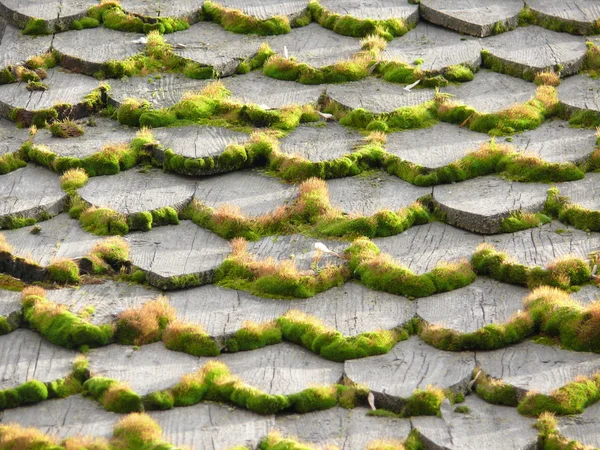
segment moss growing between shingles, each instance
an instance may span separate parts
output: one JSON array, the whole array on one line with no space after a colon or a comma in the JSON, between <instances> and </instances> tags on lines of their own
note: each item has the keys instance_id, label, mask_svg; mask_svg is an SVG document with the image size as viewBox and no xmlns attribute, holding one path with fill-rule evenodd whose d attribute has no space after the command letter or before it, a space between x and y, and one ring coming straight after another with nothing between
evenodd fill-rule
<instances>
[{"instance_id":1,"label":"moss growing between shingles","mask_svg":"<svg viewBox=\"0 0 600 450\"><path fill-rule=\"evenodd\" d=\"M123 235L129 233L129 227L125 216L117 212L107 208L97 208L92 206L82 211L79 217L80 223L85 230L91 233L102 236L111 235ZM70 214L73 209L71 208Z\"/></svg>"},{"instance_id":2,"label":"moss growing between shingles","mask_svg":"<svg viewBox=\"0 0 600 450\"><path fill-rule=\"evenodd\" d=\"M189 28L189 23L185 20L168 17L159 17L148 20L139 16L126 13L117 1L105 1L96 6L90 8L86 17L80 20L79 24L83 28L94 27L101 23L107 28L128 32L147 33L154 31L161 33L171 33Z\"/></svg>"},{"instance_id":3,"label":"moss growing between shingles","mask_svg":"<svg viewBox=\"0 0 600 450\"><path fill-rule=\"evenodd\" d=\"M47 23L42 19L37 19L31 18L26 24L23 30L23 35L32 35L34 36L50 34L52 31L48 27Z\"/></svg>"},{"instance_id":4,"label":"moss growing between shingles","mask_svg":"<svg viewBox=\"0 0 600 450\"><path fill-rule=\"evenodd\" d=\"M512 233L523 230L540 226L551 222L551 218L541 213L531 213L519 211L513 213L501 222L501 231L505 233Z\"/></svg>"},{"instance_id":5,"label":"moss growing between shingles","mask_svg":"<svg viewBox=\"0 0 600 450\"><path fill-rule=\"evenodd\" d=\"M490 403L508 406L517 406L519 402L517 390L513 386L505 384L502 380L495 379L482 372L481 369L476 369L474 375L476 378L476 393L485 400Z\"/></svg>"},{"instance_id":6,"label":"moss growing between shingles","mask_svg":"<svg viewBox=\"0 0 600 450\"><path fill-rule=\"evenodd\" d=\"M83 187L87 182L89 177L86 171L80 167L76 169L70 169L63 173L60 179L61 184L61 188L68 194L72 195L76 193L77 189Z\"/></svg>"},{"instance_id":7,"label":"moss growing between shingles","mask_svg":"<svg viewBox=\"0 0 600 450\"><path fill-rule=\"evenodd\" d=\"M117 320L116 335L117 340L122 344L143 345L159 341L161 338L165 329L175 320L176 316L175 309L168 304L167 298L160 298L150 301L139 307L126 310L120 313Z\"/></svg>"},{"instance_id":8,"label":"moss growing between shingles","mask_svg":"<svg viewBox=\"0 0 600 450\"><path fill-rule=\"evenodd\" d=\"M384 38L389 41L396 37L406 34L416 24L412 23L408 23L403 19L392 18L388 19L364 19L358 18L348 15L343 16L332 12L320 5L317 0L312 0L309 4L309 9L315 21L324 27L332 30L339 34L356 37L364 37L375 34Z\"/></svg>"},{"instance_id":9,"label":"moss growing between shingles","mask_svg":"<svg viewBox=\"0 0 600 450\"><path fill-rule=\"evenodd\" d=\"M557 110L558 98L556 89L552 86L542 85L537 88L535 97L523 104L512 106L500 112L483 114L476 111L472 108L451 100L441 98L437 105L437 117L443 121L458 124L462 126L468 125L471 130L497 136L505 135L537 128L546 119L554 115Z\"/></svg>"},{"instance_id":10,"label":"moss growing between shingles","mask_svg":"<svg viewBox=\"0 0 600 450\"><path fill-rule=\"evenodd\" d=\"M67 348L77 348L84 345L91 347L97 347L106 345L112 340L113 332L111 325L95 326L71 312L63 305L56 304L45 298L45 291L40 288L29 287L23 290L22 297L22 306L24 318L31 328L36 330L52 343Z\"/></svg>"},{"instance_id":11,"label":"moss growing between shingles","mask_svg":"<svg viewBox=\"0 0 600 450\"><path fill-rule=\"evenodd\" d=\"M208 335L200 325L188 324L180 322L172 322L167 327L162 334L162 339L166 347L171 350L184 352L196 356L218 356L220 353L220 349L216 342Z\"/></svg>"},{"instance_id":12,"label":"moss growing between shingles","mask_svg":"<svg viewBox=\"0 0 600 450\"><path fill-rule=\"evenodd\" d=\"M366 286L372 289L383 291L412 298L426 297L435 293L449 291L463 287L473 282L476 276L467 260L440 265L427 274L417 275L408 269L399 265L388 255L382 254L375 244L364 238L358 238L345 252L346 256L350 259L349 264L351 272Z\"/></svg>"},{"instance_id":13,"label":"moss growing between shingles","mask_svg":"<svg viewBox=\"0 0 600 450\"><path fill-rule=\"evenodd\" d=\"M78 284L80 280L78 264L70 259L58 259L51 262L47 267L49 278L56 283L67 284Z\"/></svg>"},{"instance_id":14,"label":"moss growing between shingles","mask_svg":"<svg viewBox=\"0 0 600 450\"><path fill-rule=\"evenodd\" d=\"M95 275L100 275L112 272L119 272L125 266L129 264L129 244L121 237L115 236L103 240L95 244L91 251L80 260L80 269L83 273L87 273Z\"/></svg>"},{"instance_id":15,"label":"moss growing between shingles","mask_svg":"<svg viewBox=\"0 0 600 450\"><path fill-rule=\"evenodd\" d=\"M21 159L19 151L12 153L8 153L0 156L0 175L3 175L20 168L26 166L26 162Z\"/></svg>"},{"instance_id":16,"label":"moss growing between shingles","mask_svg":"<svg viewBox=\"0 0 600 450\"><path fill-rule=\"evenodd\" d=\"M600 231L600 211L590 210L576 204L571 203L568 197L560 195L558 188L554 187L548 190L548 197L545 204L545 211L553 217L564 223L569 224L579 229L586 231Z\"/></svg>"},{"instance_id":17,"label":"moss growing between shingles","mask_svg":"<svg viewBox=\"0 0 600 450\"><path fill-rule=\"evenodd\" d=\"M309 444L303 443L294 438L285 437L278 431L271 431L267 436L260 441L258 448L260 450L316 450L314 446Z\"/></svg>"},{"instance_id":18,"label":"moss growing between shingles","mask_svg":"<svg viewBox=\"0 0 600 450\"><path fill-rule=\"evenodd\" d=\"M458 331L440 326L432 325L422 327L419 336L428 344L439 349L447 351L486 350L492 350L502 348L522 341L535 333L534 323L528 313L522 313L517 315L505 324L489 324L473 332L467 333L462 333Z\"/></svg>"},{"instance_id":19,"label":"moss growing between shingles","mask_svg":"<svg viewBox=\"0 0 600 450\"><path fill-rule=\"evenodd\" d=\"M589 282L591 274L589 263L576 257L562 257L548 264L547 268L535 267L530 267L514 262L506 253L497 251L491 244L480 244L472 256L473 267L477 274L491 277L499 281L525 286L532 288L542 285L553 286L568 290L571 286L579 286Z\"/></svg>"},{"instance_id":20,"label":"moss growing between shingles","mask_svg":"<svg viewBox=\"0 0 600 450\"><path fill-rule=\"evenodd\" d=\"M345 337L339 332L326 326L317 318L298 311L292 310L276 320L284 339L302 345L317 354L329 360L342 361L387 353L400 341L408 338L408 333L404 330L380 330L372 332L367 332L351 337Z\"/></svg>"},{"instance_id":21,"label":"moss growing between shingles","mask_svg":"<svg viewBox=\"0 0 600 450\"><path fill-rule=\"evenodd\" d=\"M262 348L268 345L273 345L282 342L282 332L278 325L275 321L261 324L245 321L240 329L229 338L225 344L227 351L233 353L240 351L247 351Z\"/></svg>"},{"instance_id":22,"label":"moss growing between shingles","mask_svg":"<svg viewBox=\"0 0 600 450\"><path fill-rule=\"evenodd\" d=\"M265 260L255 260L246 250L246 241L240 238L236 238L232 242L233 253L221 265L216 271L214 281L220 286L244 290L258 296L277 298L306 298L311 297L318 293L342 284L348 279L350 275L346 266L342 265L337 266L329 265L316 272L310 270L302 271L298 270L294 260L284 260L277 263L272 257Z\"/></svg>"},{"instance_id":23,"label":"moss growing between shingles","mask_svg":"<svg viewBox=\"0 0 600 450\"><path fill-rule=\"evenodd\" d=\"M84 129L80 125L75 122L71 120L64 120L55 122L48 127L53 137L64 138L76 137L84 135Z\"/></svg>"},{"instance_id":24,"label":"moss growing between shingles","mask_svg":"<svg viewBox=\"0 0 600 450\"><path fill-rule=\"evenodd\" d=\"M225 7L216 2L206 1L203 5L203 11L205 18L219 24L226 30L236 33L266 35L277 35L289 33L291 31L290 20L285 16L275 16L271 18L262 20L252 16L245 14L241 11Z\"/></svg>"},{"instance_id":25,"label":"moss growing between shingles","mask_svg":"<svg viewBox=\"0 0 600 450\"><path fill-rule=\"evenodd\" d=\"M564 32L577 35L583 35L598 34L600 31L600 22L598 21L591 24L588 24L583 21L572 21L556 17L551 17L533 10L529 6L525 6L521 11L519 15L518 22L519 26L536 25L557 32Z\"/></svg>"},{"instance_id":26,"label":"moss growing between shingles","mask_svg":"<svg viewBox=\"0 0 600 450\"><path fill-rule=\"evenodd\" d=\"M95 376L86 381L83 385L83 394L98 400L105 410L122 414L134 412L142 411L143 405L141 396L133 391L126 383L121 383L113 379Z\"/></svg>"},{"instance_id":27,"label":"moss growing between shingles","mask_svg":"<svg viewBox=\"0 0 600 450\"><path fill-rule=\"evenodd\" d=\"M0 390L0 410L10 408L14 408L25 405L38 403L47 399L48 397L48 390L45 384L37 380L30 380L14 388ZM0 434L0 444L2 442Z\"/></svg>"},{"instance_id":28,"label":"moss growing between shingles","mask_svg":"<svg viewBox=\"0 0 600 450\"><path fill-rule=\"evenodd\" d=\"M559 388L548 395L530 392L519 402L518 411L522 414L530 416L538 416L545 412L549 412L561 415L579 414L583 412L585 408L600 400L600 373L589 377L579 376L573 381Z\"/></svg>"},{"instance_id":29,"label":"moss growing between shingles","mask_svg":"<svg viewBox=\"0 0 600 450\"><path fill-rule=\"evenodd\" d=\"M592 450L592 447L584 445L578 442L569 439L560 434L557 421L552 413L548 412L545 412L539 415L538 420L535 426L539 431L537 444L537 448L541 450Z\"/></svg>"}]
</instances>

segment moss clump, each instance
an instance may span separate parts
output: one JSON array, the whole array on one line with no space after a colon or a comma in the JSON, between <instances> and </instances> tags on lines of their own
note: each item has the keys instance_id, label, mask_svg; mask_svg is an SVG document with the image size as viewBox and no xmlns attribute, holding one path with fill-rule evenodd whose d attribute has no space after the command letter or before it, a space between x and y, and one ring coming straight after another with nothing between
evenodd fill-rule
<instances>
[{"instance_id":1,"label":"moss clump","mask_svg":"<svg viewBox=\"0 0 600 450\"><path fill-rule=\"evenodd\" d=\"M237 10L225 7L216 2L206 1L203 5L203 11L205 18L219 24L225 29L234 33L266 35L277 35L289 33L291 30L289 19L284 16L277 16L267 19L261 20Z\"/></svg>"},{"instance_id":2,"label":"moss clump","mask_svg":"<svg viewBox=\"0 0 600 450\"><path fill-rule=\"evenodd\" d=\"M444 72L444 76L448 81L455 82L466 82L474 80L474 74L472 70L468 67L461 65L454 65L456 66L451 66Z\"/></svg>"},{"instance_id":3,"label":"moss clump","mask_svg":"<svg viewBox=\"0 0 600 450\"><path fill-rule=\"evenodd\" d=\"M479 396L490 403L508 406L516 406L519 403L517 390L513 386L505 384L502 380L495 379L488 376L479 369L476 369L476 391Z\"/></svg>"},{"instance_id":4,"label":"moss clump","mask_svg":"<svg viewBox=\"0 0 600 450\"><path fill-rule=\"evenodd\" d=\"M146 303L138 308L132 308L124 311L119 314L117 323L116 336L118 340L121 344L138 345L143 345L159 341L168 325L174 321L176 316L175 309L169 305L166 298L159 298Z\"/></svg>"},{"instance_id":5,"label":"moss clump","mask_svg":"<svg viewBox=\"0 0 600 450\"><path fill-rule=\"evenodd\" d=\"M60 180L61 184L61 188L67 193L72 195L76 193L77 189L81 188L87 183L88 179L88 175L84 169L79 168L77 169L69 169L62 175Z\"/></svg>"},{"instance_id":6,"label":"moss clump","mask_svg":"<svg viewBox=\"0 0 600 450\"><path fill-rule=\"evenodd\" d=\"M112 327L108 325L102 326L93 325L66 309L63 305L59 305L46 299L43 289L30 287L22 291L22 304L24 318L31 328L36 330L51 342L57 345L68 348L77 348L82 346L97 347L106 345L111 341L113 334Z\"/></svg>"},{"instance_id":7,"label":"moss clump","mask_svg":"<svg viewBox=\"0 0 600 450\"><path fill-rule=\"evenodd\" d=\"M78 284L80 280L79 273L79 267L73 260L67 259L60 259L52 262L47 268L51 280L58 283L71 284Z\"/></svg>"},{"instance_id":8,"label":"moss clump","mask_svg":"<svg viewBox=\"0 0 600 450\"><path fill-rule=\"evenodd\" d=\"M378 35L389 41L396 37L406 34L415 24L409 23L402 19L391 18L378 20L357 18L349 15L341 15L332 12L320 5L317 0L312 0L309 4L309 9L315 21L324 27L332 30L339 34L356 37L365 37L371 35Z\"/></svg>"},{"instance_id":9,"label":"moss clump","mask_svg":"<svg viewBox=\"0 0 600 450\"><path fill-rule=\"evenodd\" d=\"M92 377L83 384L83 394L97 400L101 403L105 410L122 414L142 411L143 407L142 397L136 393L126 384L113 379L101 377Z\"/></svg>"},{"instance_id":10,"label":"moss clump","mask_svg":"<svg viewBox=\"0 0 600 450\"><path fill-rule=\"evenodd\" d=\"M97 208L92 206L86 209L80 214L79 219L82 226L85 230L91 233L102 236L109 235L123 235L128 233L129 227L125 216L112 210L105 208ZM73 209L72 207L70 214Z\"/></svg>"},{"instance_id":11,"label":"moss clump","mask_svg":"<svg viewBox=\"0 0 600 450\"><path fill-rule=\"evenodd\" d=\"M531 213L519 211L513 213L507 218L502 221L501 226L501 231L505 233L512 233L523 230L540 226L551 222L551 218L541 213Z\"/></svg>"},{"instance_id":12,"label":"moss clump","mask_svg":"<svg viewBox=\"0 0 600 450\"><path fill-rule=\"evenodd\" d=\"M246 321L241 329L236 332L233 336L226 341L226 347L228 352L248 351L264 347L268 345L273 345L282 342L282 332L276 322L270 322L262 324L258 324Z\"/></svg>"},{"instance_id":13,"label":"moss clump","mask_svg":"<svg viewBox=\"0 0 600 450\"><path fill-rule=\"evenodd\" d=\"M200 325L186 324L179 322L173 322L163 331L162 339L166 347L171 350L184 352L196 356L217 356L221 353L218 345L204 330Z\"/></svg>"},{"instance_id":14,"label":"moss clump","mask_svg":"<svg viewBox=\"0 0 600 450\"><path fill-rule=\"evenodd\" d=\"M38 403L47 399L48 397L48 390L45 384L36 380L31 380L20 385L14 388L4 390L0 390L0 409L13 408L25 405Z\"/></svg>"},{"instance_id":15,"label":"moss clump","mask_svg":"<svg viewBox=\"0 0 600 450\"><path fill-rule=\"evenodd\" d=\"M548 190L548 197L545 204L545 211L553 217L564 223L569 224L579 229L586 231L600 231L600 212L582 207L576 204L571 203L567 196L561 196L558 188L554 187Z\"/></svg>"},{"instance_id":16,"label":"moss clump","mask_svg":"<svg viewBox=\"0 0 600 450\"><path fill-rule=\"evenodd\" d=\"M80 265L82 272L99 275L111 272L118 272L129 263L129 245L123 238L117 236L105 239L95 244L89 254L82 258Z\"/></svg>"},{"instance_id":17,"label":"moss clump","mask_svg":"<svg viewBox=\"0 0 600 450\"><path fill-rule=\"evenodd\" d=\"M45 83L36 81L29 81L26 86L26 89L31 92L40 91L44 91L48 90L49 86Z\"/></svg>"},{"instance_id":18,"label":"moss clump","mask_svg":"<svg viewBox=\"0 0 600 450\"><path fill-rule=\"evenodd\" d=\"M387 255L380 254L378 247L366 238L358 238L345 252L350 259L349 264L351 270L363 284L370 288L413 298L425 297L437 292L444 292L466 286L475 280L475 274L467 260L438 266L432 272L421 275L417 275L396 263Z\"/></svg>"},{"instance_id":19,"label":"moss clump","mask_svg":"<svg viewBox=\"0 0 600 450\"><path fill-rule=\"evenodd\" d=\"M98 5L90 8L86 17L82 18L77 25L72 26L86 28L97 26L101 23L108 28L128 32L144 33L147 34L153 32L164 34L184 30L189 28L189 22L185 20L168 17L156 17L149 20L136 15L129 14L125 12L117 1L104 1Z\"/></svg>"},{"instance_id":20,"label":"moss clump","mask_svg":"<svg viewBox=\"0 0 600 450\"><path fill-rule=\"evenodd\" d=\"M71 120L66 120L62 121L55 122L48 127L53 137L62 138L68 138L82 136L84 133L84 129L80 125L75 122Z\"/></svg>"},{"instance_id":21,"label":"moss clump","mask_svg":"<svg viewBox=\"0 0 600 450\"><path fill-rule=\"evenodd\" d=\"M27 163L21 159L19 153L8 153L4 155L0 156L0 175L3 175L20 168L24 167Z\"/></svg>"},{"instance_id":22,"label":"moss clump","mask_svg":"<svg viewBox=\"0 0 600 450\"><path fill-rule=\"evenodd\" d=\"M44 35L52 33L48 28L46 22L42 19L30 19L25 26L23 30L23 35Z\"/></svg>"}]
</instances>

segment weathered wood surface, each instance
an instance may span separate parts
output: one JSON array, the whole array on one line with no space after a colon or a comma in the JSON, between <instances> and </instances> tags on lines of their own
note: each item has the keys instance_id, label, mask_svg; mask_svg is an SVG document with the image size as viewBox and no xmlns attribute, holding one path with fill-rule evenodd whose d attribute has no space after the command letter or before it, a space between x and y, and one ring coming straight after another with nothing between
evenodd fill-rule
<instances>
[{"instance_id":1,"label":"weathered wood surface","mask_svg":"<svg viewBox=\"0 0 600 450\"><path fill-rule=\"evenodd\" d=\"M324 127L320 122L316 125L301 125L292 132L281 141L281 148L282 152L291 155L296 155L314 162L318 162L336 159L353 152L354 148L360 143L361 137L359 133L355 131L344 127L335 123L323 123Z\"/></svg>"}]
</instances>

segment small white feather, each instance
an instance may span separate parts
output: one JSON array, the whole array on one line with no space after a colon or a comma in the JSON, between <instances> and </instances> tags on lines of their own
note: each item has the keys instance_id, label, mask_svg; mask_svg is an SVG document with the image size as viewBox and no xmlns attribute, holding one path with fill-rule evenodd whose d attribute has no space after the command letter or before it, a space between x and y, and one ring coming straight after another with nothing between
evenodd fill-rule
<instances>
[{"instance_id":1,"label":"small white feather","mask_svg":"<svg viewBox=\"0 0 600 450\"><path fill-rule=\"evenodd\" d=\"M413 87L420 83L420 79L415 82L405 87L404 86L404 90L409 91L411 91Z\"/></svg>"}]
</instances>

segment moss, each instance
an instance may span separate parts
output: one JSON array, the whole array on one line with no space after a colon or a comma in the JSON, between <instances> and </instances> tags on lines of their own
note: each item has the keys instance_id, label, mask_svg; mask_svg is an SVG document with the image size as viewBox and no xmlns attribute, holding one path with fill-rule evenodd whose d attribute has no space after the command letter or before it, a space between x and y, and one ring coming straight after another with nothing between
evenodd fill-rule
<instances>
[{"instance_id":1,"label":"moss","mask_svg":"<svg viewBox=\"0 0 600 450\"><path fill-rule=\"evenodd\" d=\"M425 297L437 292L442 292L463 287L475 280L475 274L467 261L463 261L438 267L431 272L426 274L418 275L394 262L388 255L380 255L379 249L367 239L359 238L344 252L350 258L349 265L356 277L366 286L370 288L413 298Z\"/></svg>"},{"instance_id":2,"label":"moss","mask_svg":"<svg viewBox=\"0 0 600 450\"><path fill-rule=\"evenodd\" d=\"M85 345L92 347L97 347L106 345L111 341L113 333L112 327L108 325L98 326L91 324L63 307L52 302L41 296L32 294L24 289L22 302L24 318L31 328L36 330L52 343L67 348L75 348Z\"/></svg>"},{"instance_id":3,"label":"moss","mask_svg":"<svg viewBox=\"0 0 600 450\"><path fill-rule=\"evenodd\" d=\"M94 234L103 236L108 235L124 235L130 230L125 216L107 208L100 208L90 207L81 213L79 219L83 228L87 231Z\"/></svg>"},{"instance_id":4,"label":"moss","mask_svg":"<svg viewBox=\"0 0 600 450\"><path fill-rule=\"evenodd\" d=\"M52 262L47 268L50 279L58 283L71 284L78 284L80 280L79 272L79 268L75 261L68 259L62 259Z\"/></svg>"},{"instance_id":5,"label":"moss","mask_svg":"<svg viewBox=\"0 0 600 450\"><path fill-rule=\"evenodd\" d=\"M48 29L47 24L43 19L30 19L26 24L23 30L23 35L43 35L50 34L51 30Z\"/></svg>"},{"instance_id":6,"label":"moss","mask_svg":"<svg viewBox=\"0 0 600 450\"><path fill-rule=\"evenodd\" d=\"M207 19L219 24L226 30L236 33L266 35L277 35L289 33L291 30L289 19L284 16L277 16L267 19L262 20L244 13L238 10L227 8L215 2L207 1L203 3L203 11L204 15Z\"/></svg>"},{"instance_id":7,"label":"moss","mask_svg":"<svg viewBox=\"0 0 600 450\"><path fill-rule=\"evenodd\" d=\"M541 213L527 213L520 211L513 213L507 218L502 221L501 226L501 231L505 233L512 233L523 230L540 226L551 222L551 218Z\"/></svg>"},{"instance_id":8,"label":"moss","mask_svg":"<svg viewBox=\"0 0 600 450\"><path fill-rule=\"evenodd\" d=\"M116 383L109 387L100 399L100 401L105 410L121 414L125 414L133 412L138 412L143 410L143 402L141 396L126 385L121 383Z\"/></svg>"},{"instance_id":9,"label":"moss","mask_svg":"<svg viewBox=\"0 0 600 450\"><path fill-rule=\"evenodd\" d=\"M310 445L302 443L292 438L285 438L278 432L273 431L269 433L266 437L261 440L258 447L259 450L314 450L314 447Z\"/></svg>"},{"instance_id":10,"label":"moss","mask_svg":"<svg viewBox=\"0 0 600 450\"><path fill-rule=\"evenodd\" d=\"M8 153L0 156L0 175L3 175L20 168L24 167L26 164L26 162L22 160L19 153L15 152L16 153Z\"/></svg>"},{"instance_id":11,"label":"moss","mask_svg":"<svg viewBox=\"0 0 600 450\"><path fill-rule=\"evenodd\" d=\"M168 326L175 321L175 309L169 305L167 299L163 297L159 297L136 308L131 308L124 311L119 314L116 328L116 337L121 344L132 345L143 345L159 341L163 333Z\"/></svg>"},{"instance_id":12,"label":"moss","mask_svg":"<svg viewBox=\"0 0 600 450\"><path fill-rule=\"evenodd\" d=\"M179 351L196 356L217 356L221 353L218 345L199 325L187 324L176 322L169 325L163 334L162 338L165 345L169 350Z\"/></svg>"},{"instance_id":13,"label":"moss","mask_svg":"<svg viewBox=\"0 0 600 450\"><path fill-rule=\"evenodd\" d=\"M517 406L518 402L518 395L517 391L513 386L505 384L502 380L495 379L476 369L476 393L485 400L490 403L508 406Z\"/></svg>"},{"instance_id":14,"label":"moss","mask_svg":"<svg viewBox=\"0 0 600 450\"><path fill-rule=\"evenodd\" d=\"M228 352L234 353L240 351L247 351L262 348L268 345L273 345L282 342L282 333L276 322L271 322L263 324L256 324L247 322L243 324L243 328L239 329L231 338L227 339L225 344Z\"/></svg>"},{"instance_id":15,"label":"moss","mask_svg":"<svg viewBox=\"0 0 600 450\"><path fill-rule=\"evenodd\" d=\"M548 214L564 223L569 224L579 229L587 231L600 231L600 212L594 210L590 210L575 204L571 203L568 197L562 196L557 188L551 188L548 192L548 197L545 204L545 210Z\"/></svg>"},{"instance_id":16,"label":"moss","mask_svg":"<svg viewBox=\"0 0 600 450\"><path fill-rule=\"evenodd\" d=\"M88 180L88 176L84 169L69 169L62 175L60 180L61 184L61 188L67 193L71 195L75 194L77 190L82 187L86 184Z\"/></svg>"},{"instance_id":17,"label":"moss","mask_svg":"<svg viewBox=\"0 0 600 450\"><path fill-rule=\"evenodd\" d=\"M408 23L404 20L395 18L375 20L358 18L348 15L342 15L334 13L319 4L318 1L312 0L309 4L309 9L314 19L322 26L343 35L358 37L365 37L371 35L379 35L387 40L391 40L395 37L401 36L407 33L414 25L413 23Z\"/></svg>"},{"instance_id":18,"label":"moss","mask_svg":"<svg viewBox=\"0 0 600 450\"><path fill-rule=\"evenodd\" d=\"M140 119L141 115L147 111L150 105L148 101L139 101L135 99L126 99L119 107L117 110L117 120L123 125L135 127L140 127Z\"/></svg>"},{"instance_id":19,"label":"moss","mask_svg":"<svg viewBox=\"0 0 600 450\"><path fill-rule=\"evenodd\" d=\"M569 121L569 125L576 128L595 128L600 126L600 113L595 111L585 110L575 112L570 118Z\"/></svg>"},{"instance_id":20,"label":"moss","mask_svg":"<svg viewBox=\"0 0 600 450\"><path fill-rule=\"evenodd\" d=\"M26 86L26 89L31 92L40 91L44 91L48 90L49 86L45 83L36 81L29 81Z\"/></svg>"},{"instance_id":21,"label":"moss","mask_svg":"<svg viewBox=\"0 0 600 450\"><path fill-rule=\"evenodd\" d=\"M168 410L174 407L175 400L172 392L168 391L159 391L151 393L143 397L144 410Z\"/></svg>"}]
</instances>

